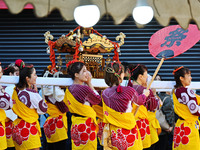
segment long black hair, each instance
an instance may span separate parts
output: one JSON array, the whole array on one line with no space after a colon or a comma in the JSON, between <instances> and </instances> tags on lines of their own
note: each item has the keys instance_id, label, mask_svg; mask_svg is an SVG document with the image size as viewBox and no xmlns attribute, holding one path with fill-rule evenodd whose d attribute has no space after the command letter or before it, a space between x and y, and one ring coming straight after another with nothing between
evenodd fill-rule
<instances>
[{"instance_id":1,"label":"long black hair","mask_svg":"<svg viewBox=\"0 0 200 150\"><path fill-rule=\"evenodd\" d=\"M180 77L185 77L186 74L191 74L191 71L189 69L182 66L180 67L175 67L173 72L175 83L176 81L176 85L173 87L178 88L183 86L181 82Z\"/></svg>"},{"instance_id":2,"label":"long black hair","mask_svg":"<svg viewBox=\"0 0 200 150\"><path fill-rule=\"evenodd\" d=\"M138 78L138 77L140 74L143 75L145 71L148 71L148 69L145 65L141 64L133 65L135 64L130 64L129 67L130 72L131 76L131 79L136 81Z\"/></svg>"},{"instance_id":3,"label":"long black hair","mask_svg":"<svg viewBox=\"0 0 200 150\"><path fill-rule=\"evenodd\" d=\"M31 74L32 74L34 70L34 66L32 65L27 65L21 68L20 69L19 77L19 81L16 85L16 87L20 89L24 88L28 88L28 84L26 78L26 77L31 78Z\"/></svg>"},{"instance_id":4,"label":"long black hair","mask_svg":"<svg viewBox=\"0 0 200 150\"><path fill-rule=\"evenodd\" d=\"M14 66L10 66L6 67L3 71L5 76L6 75L10 75L11 74L9 73L14 74L16 70L15 70Z\"/></svg>"},{"instance_id":5,"label":"long black hair","mask_svg":"<svg viewBox=\"0 0 200 150\"><path fill-rule=\"evenodd\" d=\"M67 71L69 75L70 75L73 80L75 79L75 73L79 73L85 64L82 62L76 62L72 63L70 66L69 64L68 70L69 71Z\"/></svg>"}]
</instances>

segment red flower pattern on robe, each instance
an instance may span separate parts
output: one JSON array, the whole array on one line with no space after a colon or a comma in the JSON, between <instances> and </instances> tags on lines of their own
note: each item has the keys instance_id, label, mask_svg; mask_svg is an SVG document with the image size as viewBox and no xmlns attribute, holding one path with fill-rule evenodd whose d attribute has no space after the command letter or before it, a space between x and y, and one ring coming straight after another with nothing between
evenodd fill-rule
<instances>
[{"instance_id":1,"label":"red flower pattern on robe","mask_svg":"<svg viewBox=\"0 0 200 150\"><path fill-rule=\"evenodd\" d=\"M188 127L183 125L185 124L183 123L179 126L181 127L175 127L174 132L173 143L174 141L174 148L178 147L180 144L180 143L184 144L184 145L189 143L189 139L188 135L189 136L191 132L191 129Z\"/></svg>"},{"instance_id":2,"label":"red flower pattern on robe","mask_svg":"<svg viewBox=\"0 0 200 150\"><path fill-rule=\"evenodd\" d=\"M1 123L0 124L0 137L3 137L5 135L5 131Z\"/></svg>"},{"instance_id":3,"label":"red flower pattern on robe","mask_svg":"<svg viewBox=\"0 0 200 150\"><path fill-rule=\"evenodd\" d=\"M73 142L76 146L80 146L80 144L86 145L85 144L89 141L87 140L94 141L96 138L96 131L95 133L96 127L95 125L92 121L91 123L91 118L88 118L85 123L78 124L72 125L71 132L71 137L73 141Z\"/></svg>"},{"instance_id":4,"label":"red flower pattern on robe","mask_svg":"<svg viewBox=\"0 0 200 150\"><path fill-rule=\"evenodd\" d=\"M146 136L147 135L145 134L150 135L149 121L146 119L141 119L136 121L137 125L138 128L141 135L141 139L144 140Z\"/></svg>"},{"instance_id":5,"label":"red flower pattern on robe","mask_svg":"<svg viewBox=\"0 0 200 150\"><path fill-rule=\"evenodd\" d=\"M7 121L9 122L5 122L6 132L6 138L9 139L12 137L12 130L13 126L12 121Z\"/></svg>"},{"instance_id":6,"label":"red flower pattern on robe","mask_svg":"<svg viewBox=\"0 0 200 150\"><path fill-rule=\"evenodd\" d=\"M118 128L117 133L113 130L111 132L111 138L112 146L116 147L117 148L119 149L117 150L126 150L130 147L134 145L135 140L138 140L138 133L136 125L134 128L130 130L125 129L121 128L123 129L119 129Z\"/></svg>"},{"instance_id":7,"label":"red flower pattern on robe","mask_svg":"<svg viewBox=\"0 0 200 150\"><path fill-rule=\"evenodd\" d=\"M36 127L36 122L32 123L33 124L28 123L23 120L21 120L18 125L14 126L12 132L13 136L13 140L19 145L20 145L24 142L22 141L26 141L30 138L29 137L30 134L35 135L39 132L38 131Z\"/></svg>"},{"instance_id":8,"label":"red flower pattern on robe","mask_svg":"<svg viewBox=\"0 0 200 150\"><path fill-rule=\"evenodd\" d=\"M48 119L45 123L43 127L44 127L44 131L45 135L49 138L51 138L51 135L54 134L55 134L56 130L56 128L60 129L63 128L64 125L62 120L62 116L59 116L59 117Z\"/></svg>"},{"instance_id":9,"label":"red flower pattern on robe","mask_svg":"<svg viewBox=\"0 0 200 150\"><path fill-rule=\"evenodd\" d=\"M99 125L99 130L98 131L97 136L101 141L103 136L103 131L105 124L105 122L104 124L101 120L101 122L99 122L98 127Z\"/></svg>"}]
</instances>

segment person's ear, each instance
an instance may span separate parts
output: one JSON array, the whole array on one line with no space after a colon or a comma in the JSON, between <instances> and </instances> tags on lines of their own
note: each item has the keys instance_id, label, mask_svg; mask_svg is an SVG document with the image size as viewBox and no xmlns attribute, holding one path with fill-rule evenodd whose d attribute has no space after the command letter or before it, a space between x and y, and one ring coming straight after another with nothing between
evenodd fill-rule
<instances>
[{"instance_id":1,"label":"person's ear","mask_svg":"<svg viewBox=\"0 0 200 150\"><path fill-rule=\"evenodd\" d=\"M141 74L138 75L139 80L141 80L143 77L143 75Z\"/></svg>"},{"instance_id":2,"label":"person's ear","mask_svg":"<svg viewBox=\"0 0 200 150\"><path fill-rule=\"evenodd\" d=\"M184 77L180 76L180 78L179 78L181 82L184 80Z\"/></svg>"},{"instance_id":3,"label":"person's ear","mask_svg":"<svg viewBox=\"0 0 200 150\"><path fill-rule=\"evenodd\" d=\"M80 75L77 73L75 73L74 76L77 77Z\"/></svg>"},{"instance_id":4,"label":"person's ear","mask_svg":"<svg viewBox=\"0 0 200 150\"><path fill-rule=\"evenodd\" d=\"M26 77L27 84L28 83L29 83L30 80L29 77Z\"/></svg>"}]
</instances>

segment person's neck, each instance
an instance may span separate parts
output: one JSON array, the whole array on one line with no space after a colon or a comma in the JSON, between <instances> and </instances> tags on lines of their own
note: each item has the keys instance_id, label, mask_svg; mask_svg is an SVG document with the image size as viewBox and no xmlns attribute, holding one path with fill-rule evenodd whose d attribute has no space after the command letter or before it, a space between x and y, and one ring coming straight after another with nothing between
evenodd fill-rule
<instances>
[{"instance_id":1,"label":"person's neck","mask_svg":"<svg viewBox=\"0 0 200 150\"><path fill-rule=\"evenodd\" d=\"M26 89L26 87L20 88L16 87L20 90L22 90Z\"/></svg>"},{"instance_id":2,"label":"person's neck","mask_svg":"<svg viewBox=\"0 0 200 150\"><path fill-rule=\"evenodd\" d=\"M182 86L184 85L177 87L177 89L180 88L184 87L185 88L187 86Z\"/></svg>"},{"instance_id":3,"label":"person's neck","mask_svg":"<svg viewBox=\"0 0 200 150\"><path fill-rule=\"evenodd\" d=\"M116 84L113 84L112 87L117 86Z\"/></svg>"},{"instance_id":4,"label":"person's neck","mask_svg":"<svg viewBox=\"0 0 200 150\"><path fill-rule=\"evenodd\" d=\"M83 82L79 80L74 80L73 84L76 84L83 85Z\"/></svg>"},{"instance_id":5,"label":"person's neck","mask_svg":"<svg viewBox=\"0 0 200 150\"><path fill-rule=\"evenodd\" d=\"M142 82L139 80L133 80L133 85L142 85Z\"/></svg>"}]
</instances>

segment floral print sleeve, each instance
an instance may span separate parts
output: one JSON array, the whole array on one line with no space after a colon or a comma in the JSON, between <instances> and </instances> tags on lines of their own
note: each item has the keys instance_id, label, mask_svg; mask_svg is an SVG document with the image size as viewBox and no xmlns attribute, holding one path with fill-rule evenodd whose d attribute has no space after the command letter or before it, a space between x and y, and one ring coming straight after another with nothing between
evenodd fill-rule
<instances>
[{"instance_id":1,"label":"floral print sleeve","mask_svg":"<svg viewBox=\"0 0 200 150\"><path fill-rule=\"evenodd\" d=\"M40 95L35 90L29 89L23 89L25 90L18 91L18 97L21 102L25 104L28 108L32 108L36 109L38 114L45 114L47 110L47 105Z\"/></svg>"},{"instance_id":2,"label":"floral print sleeve","mask_svg":"<svg viewBox=\"0 0 200 150\"><path fill-rule=\"evenodd\" d=\"M194 91L188 88L181 87L183 88L176 89L175 93L179 102L182 104L183 104L187 105L191 113L191 114L195 115L200 116L200 107L197 103L197 101Z\"/></svg>"},{"instance_id":3,"label":"floral print sleeve","mask_svg":"<svg viewBox=\"0 0 200 150\"><path fill-rule=\"evenodd\" d=\"M13 104L11 99L9 95L9 93L8 95L5 91L3 94L0 90L0 109L8 110L11 109Z\"/></svg>"}]
</instances>

